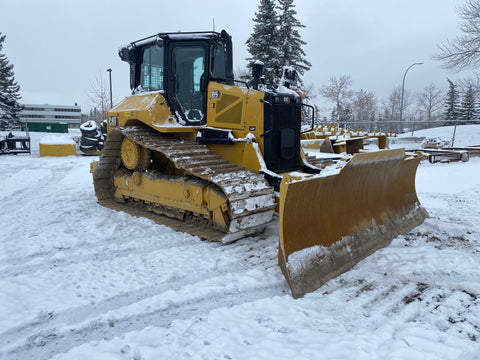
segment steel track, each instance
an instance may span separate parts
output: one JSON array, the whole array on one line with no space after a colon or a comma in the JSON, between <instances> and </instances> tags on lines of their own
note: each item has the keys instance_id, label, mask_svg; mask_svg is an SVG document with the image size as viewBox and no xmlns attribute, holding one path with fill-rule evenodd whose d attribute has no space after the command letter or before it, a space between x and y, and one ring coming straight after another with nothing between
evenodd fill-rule
<instances>
[{"instance_id":1,"label":"steel track","mask_svg":"<svg viewBox=\"0 0 480 360\"><path fill-rule=\"evenodd\" d=\"M247 236L261 232L265 224L271 221L276 207L273 190L262 176L221 159L216 153L205 146L186 140L160 133L146 126L137 125L123 128L115 128L108 135L103 151L93 175L96 195L100 204L111 209L125 212L135 216L149 218L156 222L207 240L226 243ZM186 222L173 218L177 215L173 210L171 216L162 215L148 211L145 207L131 204L116 202L113 197L115 192L114 181L115 173L122 168L121 153L120 147L125 136L136 143L150 150L163 154L177 169L181 169L187 175L214 184L224 193L227 198L230 207L229 212L231 219L229 230L225 233L209 226ZM155 177L162 177L160 173Z\"/></svg>"}]
</instances>

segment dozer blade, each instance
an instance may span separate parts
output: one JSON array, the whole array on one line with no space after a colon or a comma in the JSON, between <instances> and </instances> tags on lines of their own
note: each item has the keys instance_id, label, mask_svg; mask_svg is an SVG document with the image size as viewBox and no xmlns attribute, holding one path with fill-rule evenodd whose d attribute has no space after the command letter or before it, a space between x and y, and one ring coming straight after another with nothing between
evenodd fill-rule
<instances>
[{"instance_id":1,"label":"dozer blade","mask_svg":"<svg viewBox=\"0 0 480 360\"><path fill-rule=\"evenodd\" d=\"M388 245L394 238L409 231L423 222L428 215L424 208L420 206L415 189L415 174L420 158L405 158L404 148L370 153L356 154L343 168L339 173L328 176L317 175L310 178L298 180L286 174L282 181L280 191L280 230L279 263L292 291L293 297L297 298L317 289L327 281L350 269L357 263L377 250Z\"/></svg>"}]
</instances>

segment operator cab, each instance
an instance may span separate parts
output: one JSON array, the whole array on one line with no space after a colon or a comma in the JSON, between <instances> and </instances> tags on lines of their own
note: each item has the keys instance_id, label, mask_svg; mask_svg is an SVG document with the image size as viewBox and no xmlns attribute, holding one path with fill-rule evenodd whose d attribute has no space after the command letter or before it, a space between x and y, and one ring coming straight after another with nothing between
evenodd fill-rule
<instances>
[{"instance_id":1,"label":"operator cab","mask_svg":"<svg viewBox=\"0 0 480 360\"><path fill-rule=\"evenodd\" d=\"M122 60L130 63L130 86L134 93L158 91L163 93L172 111L183 125L197 126L206 124L207 88L209 81L213 80L233 84L232 57L231 37L224 31L220 33L213 32L189 33L162 33L132 43L120 49L119 54Z\"/></svg>"},{"instance_id":2,"label":"operator cab","mask_svg":"<svg viewBox=\"0 0 480 360\"><path fill-rule=\"evenodd\" d=\"M247 112L248 97L243 90L239 92L233 88L235 82L243 82L234 79L233 70L232 43L231 38L226 31L220 32L162 33L134 42L120 49L119 54L122 60L130 63L130 85L135 95L147 92L161 92L171 112L183 126L203 127L199 132L201 136L196 138L200 143L214 145L231 144L235 142L230 135L232 130L241 128L250 120L252 129L258 131L259 141L263 147L263 154L266 167L274 173L280 173L297 170L301 168L300 149L300 141L302 110L304 106L312 108L312 129L314 118L312 107L302 103L301 97L288 87L287 83L294 79L294 75L281 77L286 80L280 91L271 84L263 84L261 77L263 65L258 62L253 65L253 81L244 84L249 88L250 84L262 103L263 111L252 102L249 114L257 114L247 119L242 118ZM230 89L223 89L221 98L215 98L213 104L218 106L209 108L210 122L218 126L204 127L207 124L207 101L213 101L213 95L208 99L208 85L213 82L228 84ZM275 188L279 188L281 177L270 179L266 176L269 181ZM233 128L232 124L241 124Z\"/></svg>"}]
</instances>

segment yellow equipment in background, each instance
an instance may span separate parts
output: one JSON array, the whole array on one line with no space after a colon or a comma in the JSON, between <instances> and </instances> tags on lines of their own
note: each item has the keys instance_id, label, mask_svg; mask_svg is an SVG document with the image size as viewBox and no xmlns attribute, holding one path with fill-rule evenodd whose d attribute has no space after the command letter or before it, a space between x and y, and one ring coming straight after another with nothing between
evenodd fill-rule
<instances>
[{"instance_id":1,"label":"yellow equipment in background","mask_svg":"<svg viewBox=\"0 0 480 360\"><path fill-rule=\"evenodd\" d=\"M302 103L301 97L285 83L276 90L260 82L262 64L253 64L253 81L248 84L234 79L231 38L226 31L194 33L162 33L131 43L120 50L120 58L129 63L132 94L107 112L108 134L100 160L92 166L95 190L100 204L138 216L143 216L204 239L226 243L261 232L278 209L280 227L279 264L296 298L317 288L327 280L345 271L380 247L386 246L393 238L414 228L427 216L416 197L414 181L419 158L406 158L403 150L389 150L354 155L351 160L328 166L310 163L300 147L302 111L310 106Z\"/></svg>"},{"instance_id":2,"label":"yellow equipment in background","mask_svg":"<svg viewBox=\"0 0 480 360\"><path fill-rule=\"evenodd\" d=\"M59 157L66 156L76 155L76 143L71 137L59 135L48 135L40 140L39 145L39 149L40 157L51 156Z\"/></svg>"}]
</instances>

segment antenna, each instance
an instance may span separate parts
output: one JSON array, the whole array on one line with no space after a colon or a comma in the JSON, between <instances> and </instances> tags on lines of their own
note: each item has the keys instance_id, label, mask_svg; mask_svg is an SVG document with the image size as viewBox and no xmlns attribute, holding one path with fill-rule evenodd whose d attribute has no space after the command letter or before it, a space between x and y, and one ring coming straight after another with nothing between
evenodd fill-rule
<instances>
[{"instance_id":1,"label":"antenna","mask_svg":"<svg viewBox=\"0 0 480 360\"><path fill-rule=\"evenodd\" d=\"M213 17L213 32L215 32L215 20Z\"/></svg>"}]
</instances>

